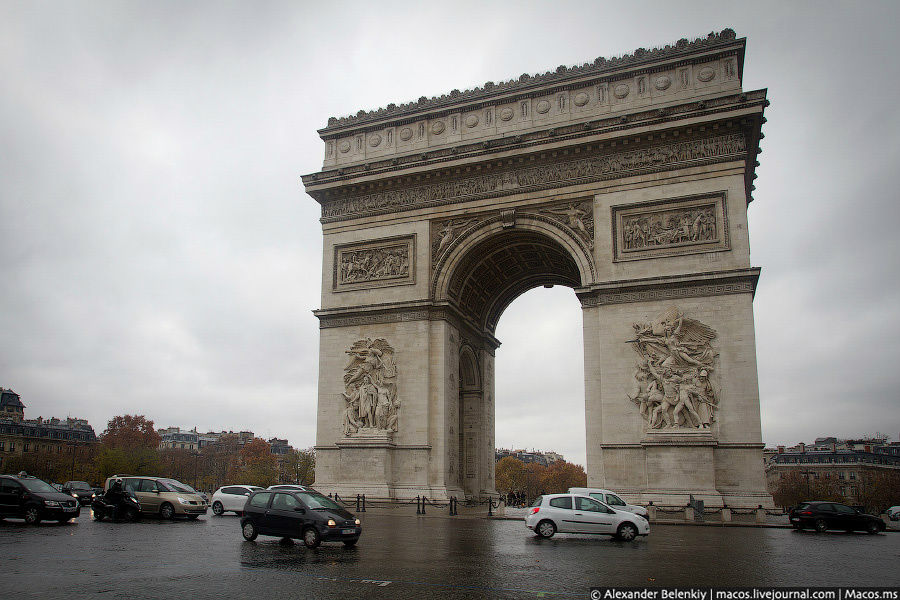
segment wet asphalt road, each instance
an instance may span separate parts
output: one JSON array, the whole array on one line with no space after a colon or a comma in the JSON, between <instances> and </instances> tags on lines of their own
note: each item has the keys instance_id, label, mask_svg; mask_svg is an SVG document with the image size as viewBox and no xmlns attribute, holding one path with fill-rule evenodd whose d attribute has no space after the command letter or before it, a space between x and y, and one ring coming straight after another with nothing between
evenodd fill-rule
<instances>
[{"instance_id":1,"label":"wet asphalt road","mask_svg":"<svg viewBox=\"0 0 900 600\"><path fill-rule=\"evenodd\" d=\"M836 533L819 534L782 529L652 526L650 536L631 543L612 541L609 537L561 535L548 540L535 539L520 521L363 513L363 537L354 549L331 543L310 551L301 544L283 545L279 539L262 536L252 543L242 540L237 516L208 516L196 521L145 519L135 524L91 521L89 509L70 525L51 523L29 528L20 520L0 521L0 598L231 598L255 596L266 598L587 598L590 586L850 586L900 586L900 532L876 535Z\"/></svg>"}]
</instances>

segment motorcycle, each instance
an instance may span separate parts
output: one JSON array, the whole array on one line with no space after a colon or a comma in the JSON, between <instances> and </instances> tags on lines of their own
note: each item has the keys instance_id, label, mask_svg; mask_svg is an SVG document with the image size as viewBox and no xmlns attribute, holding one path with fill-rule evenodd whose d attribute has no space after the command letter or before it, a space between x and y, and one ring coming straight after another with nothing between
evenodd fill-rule
<instances>
[{"instance_id":1,"label":"motorcycle","mask_svg":"<svg viewBox=\"0 0 900 600\"><path fill-rule=\"evenodd\" d=\"M137 521L140 517L141 507L139 502L133 494L128 493L123 495L119 501L111 500L104 496L98 496L92 501L91 506L94 520L101 521L105 518L113 520L118 520L123 519L129 522Z\"/></svg>"}]
</instances>

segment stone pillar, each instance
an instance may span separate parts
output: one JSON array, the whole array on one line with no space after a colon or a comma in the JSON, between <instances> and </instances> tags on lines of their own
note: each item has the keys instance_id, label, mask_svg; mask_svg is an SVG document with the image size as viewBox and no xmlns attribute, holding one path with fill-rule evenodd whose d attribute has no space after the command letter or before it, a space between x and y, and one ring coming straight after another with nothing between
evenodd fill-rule
<instances>
[{"instance_id":1,"label":"stone pillar","mask_svg":"<svg viewBox=\"0 0 900 600\"><path fill-rule=\"evenodd\" d=\"M732 514L731 509L727 508L722 508L721 515L721 520L723 523L732 522Z\"/></svg>"}]
</instances>

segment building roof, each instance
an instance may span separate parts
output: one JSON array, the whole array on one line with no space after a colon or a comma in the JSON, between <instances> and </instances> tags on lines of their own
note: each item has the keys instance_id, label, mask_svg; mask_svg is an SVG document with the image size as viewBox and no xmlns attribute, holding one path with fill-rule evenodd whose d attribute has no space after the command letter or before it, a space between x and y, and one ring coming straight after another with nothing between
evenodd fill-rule
<instances>
[{"instance_id":1,"label":"building roof","mask_svg":"<svg viewBox=\"0 0 900 600\"><path fill-rule=\"evenodd\" d=\"M702 49L709 49L735 42L736 34L734 30L727 28L718 33L712 31L704 38L690 40L683 38L674 44L652 49L639 48L629 54L612 58L597 57L593 62L569 67L562 65L555 70L536 75L522 74L517 78L498 83L487 82L480 87L464 91L454 90L442 96L429 98L423 96L416 101L398 105L392 103L386 107L370 111L361 110L351 116L329 118L327 127L318 131L324 134L335 128L364 124L368 122L391 117L398 117L425 109L438 109L448 105L468 101L477 101L510 92L525 91L529 88L550 83L561 83L572 78L604 74L620 68L637 66L643 63L672 58ZM742 56L738 68L742 72Z\"/></svg>"},{"instance_id":2,"label":"building roof","mask_svg":"<svg viewBox=\"0 0 900 600\"><path fill-rule=\"evenodd\" d=\"M25 405L20 401L20 396L10 389L0 388L0 408L9 406L25 408Z\"/></svg>"}]
</instances>

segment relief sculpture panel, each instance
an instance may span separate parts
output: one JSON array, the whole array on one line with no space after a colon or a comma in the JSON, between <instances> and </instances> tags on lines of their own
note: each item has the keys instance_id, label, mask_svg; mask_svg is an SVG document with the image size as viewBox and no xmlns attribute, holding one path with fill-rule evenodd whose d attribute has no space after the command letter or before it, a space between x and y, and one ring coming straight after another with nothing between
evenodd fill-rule
<instances>
[{"instance_id":1,"label":"relief sculpture panel","mask_svg":"<svg viewBox=\"0 0 900 600\"><path fill-rule=\"evenodd\" d=\"M614 260L632 260L704 252L728 250L729 245L724 193L642 203L635 205L613 207L613 236L615 249Z\"/></svg>"},{"instance_id":2,"label":"relief sculpture panel","mask_svg":"<svg viewBox=\"0 0 900 600\"><path fill-rule=\"evenodd\" d=\"M344 436L349 437L361 435L390 436L398 430L400 402L397 392L397 368L394 362L394 350L384 338L374 339L357 340L347 352L351 359L344 370L344 381L345 391L341 394L345 405L342 425Z\"/></svg>"},{"instance_id":3,"label":"relief sculpture panel","mask_svg":"<svg viewBox=\"0 0 900 600\"><path fill-rule=\"evenodd\" d=\"M381 287L414 283L414 236L408 236L355 244L335 246L333 291L341 291L371 287Z\"/></svg>"},{"instance_id":4,"label":"relief sculpture panel","mask_svg":"<svg viewBox=\"0 0 900 600\"><path fill-rule=\"evenodd\" d=\"M718 369L718 354L710 344L718 336L714 330L701 322L687 317L676 307L672 307L652 321L632 324L635 338L629 341L638 356L632 389L626 397L637 405L648 430L667 430L680 429L708 431L716 420L720 394L710 381Z\"/></svg>"}]
</instances>

